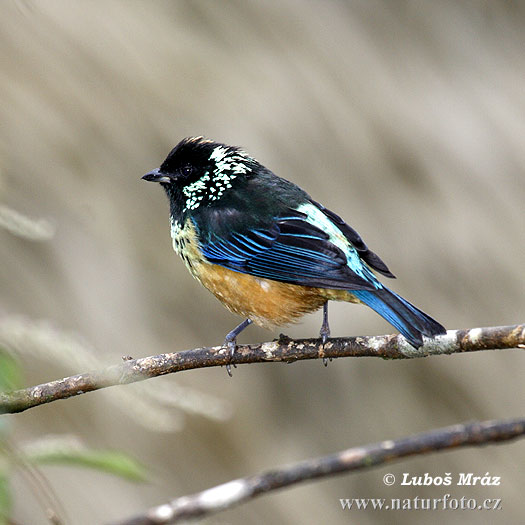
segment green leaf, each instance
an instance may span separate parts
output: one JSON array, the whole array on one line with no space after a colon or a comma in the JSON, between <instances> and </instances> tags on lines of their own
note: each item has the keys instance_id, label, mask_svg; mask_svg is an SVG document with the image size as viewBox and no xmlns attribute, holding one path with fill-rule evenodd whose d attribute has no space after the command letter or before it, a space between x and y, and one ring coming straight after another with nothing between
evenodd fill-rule
<instances>
[{"instance_id":1,"label":"green leaf","mask_svg":"<svg viewBox=\"0 0 525 525\"><path fill-rule=\"evenodd\" d=\"M9 482L10 464L6 455L6 441L9 430L9 421L6 416L0 416L0 525L8 525L12 506L11 494ZM14 390L21 387L22 383L21 376L21 370L19 364L14 357L0 346L0 392Z\"/></svg>"},{"instance_id":2,"label":"green leaf","mask_svg":"<svg viewBox=\"0 0 525 525\"><path fill-rule=\"evenodd\" d=\"M69 465L93 469L119 476L130 481L145 481L147 477L147 472L145 467L133 458L121 451L95 450L89 449L77 444L72 445L63 441L58 440L54 443L50 443L48 439L45 444L35 443L25 448L23 455L27 461L40 465Z\"/></svg>"},{"instance_id":3,"label":"green leaf","mask_svg":"<svg viewBox=\"0 0 525 525\"><path fill-rule=\"evenodd\" d=\"M21 388L22 382L20 365L12 355L0 347L0 392L10 391Z\"/></svg>"},{"instance_id":4,"label":"green leaf","mask_svg":"<svg viewBox=\"0 0 525 525\"><path fill-rule=\"evenodd\" d=\"M2 470L0 473L0 525L7 525L9 522L9 517L11 513L11 499L9 483L6 470Z\"/></svg>"}]
</instances>

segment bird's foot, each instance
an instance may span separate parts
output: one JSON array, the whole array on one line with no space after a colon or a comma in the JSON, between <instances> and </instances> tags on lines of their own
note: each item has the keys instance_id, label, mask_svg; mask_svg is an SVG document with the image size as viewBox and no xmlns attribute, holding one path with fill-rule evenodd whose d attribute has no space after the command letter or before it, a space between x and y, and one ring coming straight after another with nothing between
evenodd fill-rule
<instances>
[{"instance_id":1,"label":"bird's foot","mask_svg":"<svg viewBox=\"0 0 525 525\"><path fill-rule=\"evenodd\" d=\"M231 365L233 364L233 367L236 368L235 364L231 362L233 359L237 345L236 343L236 339L230 340L226 339L224 343L224 347L225 346L228 348L230 356L230 361L229 363L226 364L226 370L230 378L231 376L232 378Z\"/></svg>"},{"instance_id":2,"label":"bird's foot","mask_svg":"<svg viewBox=\"0 0 525 525\"><path fill-rule=\"evenodd\" d=\"M323 328L321 329L320 336L323 347L326 343L327 342L330 335L330 331L328 327L326 328L328 328L326 332L323 331ZM323 364L326 368L328 364L328 361L332 361L332 358L322 357Z\"/></svg>"},{"instance_id":3,"label":"bird's foot","mask_svg":"<svg viewBox=\"0 0 525 525\"><path fill-rule=\"evenodd\" d=\"M330 330L328 326L325 327L324 324L321 328L320 332L320 336L322 344L325 345L328 340L328 339L330 336Z\"/></svg>"}]
</instances>

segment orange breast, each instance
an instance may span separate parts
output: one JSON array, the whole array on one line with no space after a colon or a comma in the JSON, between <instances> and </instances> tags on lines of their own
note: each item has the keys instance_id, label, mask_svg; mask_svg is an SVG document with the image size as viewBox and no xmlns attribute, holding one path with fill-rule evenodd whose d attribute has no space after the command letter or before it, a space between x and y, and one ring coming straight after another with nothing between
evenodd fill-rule
<instances>
[{"instance_id":1,"label":"orange breast","mask_svg":"<svg viewBox=\"0 0 525 525\"><path fill-rule=\"evenodd\" d=\"M293 285L254 277L250 275L235 272L214 264L208 264L200 268L199 280L209 290L231 311L244 317L248 317L257 324L268 328L292 322L306 313L316 310L327 300L320 295L317 289Z\"/></svg>"},{"instance_id":2,"label":"orange breast","mask_svg":"<svg viewBox=\"0 0 525 525\"><path fill-rule=\"evenodd\" d=\"M357 302L352 295L345 291L301 286L264 279L233 271L214 264L205 263L197 267L199 281L219 299L230 311L249 318L257 324L267 328L278 326L296 321L305 314L316 310L322 306L327 299Z\"/></svg>"},{"instance_id":3,"label":"orange breast","mask_svg":"<svg viewBox=\"0 0 525 525\"><path fill-rule=\"evenodd\" d=\"M183 229L172 226L172 235L174 239L174 248L181 256L192 275L211 292L231 311L241 316L249 318L258 325L269 328L293 322L305 314L316 310L322 306L326 300L339 300L357 302L354 296L345 291L301 286L256 277L234 271L206 261L198 248L194 227L189 223Z\"/></svg>"}]
</instances>

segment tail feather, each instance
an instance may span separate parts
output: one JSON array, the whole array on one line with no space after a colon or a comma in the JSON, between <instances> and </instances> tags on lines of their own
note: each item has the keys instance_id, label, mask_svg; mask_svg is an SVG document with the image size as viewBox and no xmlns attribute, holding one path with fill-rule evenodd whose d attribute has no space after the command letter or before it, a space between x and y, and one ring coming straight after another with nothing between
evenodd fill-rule
<instances>
[{"instance_id":1,"label":"tail feather","mask_svg":"<svg viewBox=\"0 0 525 525\"><path fill-rule=\"evenodd\" d=\"M445 334L446 330L442 325L420 310L400 296L387 288L385 287L373 291L365 290L353 290L352 293L354 295L365 304L374 310L397 329L409 342L414 347L419 348L423 343L422 335L432 337L436 335Z\"/></svg>"}]
</instances>

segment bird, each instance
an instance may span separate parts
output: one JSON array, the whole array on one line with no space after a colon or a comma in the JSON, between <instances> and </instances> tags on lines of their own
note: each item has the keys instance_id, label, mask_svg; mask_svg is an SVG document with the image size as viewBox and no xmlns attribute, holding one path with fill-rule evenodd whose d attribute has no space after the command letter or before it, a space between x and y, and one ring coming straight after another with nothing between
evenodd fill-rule
<instances>
[{"instance_id":1,"label":"bird","mask_svg":"<svg viewBox=\"0 0 525 525\"><path fill-rule=\"evenodd\" d=\"M270 329L297 321L305 314L323 308L323 319L320 331L321 343L326 344L330 335L328 316L328 301L334 300L367 305L397 329L414 348L424 345L423 336L431 338L446 333L446 329L438 322L383 284L375 274L396 278L377 254L369 249L359 234L338 215L311 198L305 191L293 183L276 175L241 148L198 136L182 139L171 151L159 167L144 175L142 179L161 184L169 199L172 246L181 257L190 273L232 312L246 319L227 334L224 343L234 356L237 336L252 323Z\"/></svg>"}]
</instances>

